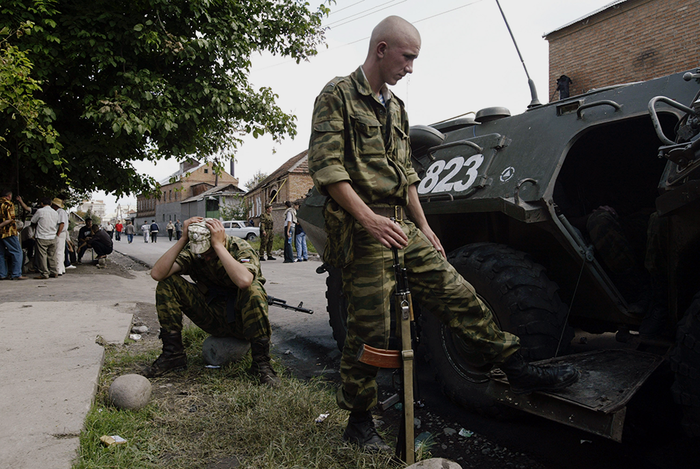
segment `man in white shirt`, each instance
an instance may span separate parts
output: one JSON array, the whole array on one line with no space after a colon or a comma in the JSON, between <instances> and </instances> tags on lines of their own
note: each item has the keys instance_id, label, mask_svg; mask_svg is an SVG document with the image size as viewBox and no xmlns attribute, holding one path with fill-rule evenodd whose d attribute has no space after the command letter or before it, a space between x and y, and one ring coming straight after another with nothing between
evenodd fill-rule
<instances>
[{"instance_id":1,"label":"man in white shirt","mask_svg":"<svg viewBox=\"0 0 700 469\"><path fill-rule=\"evenodd\" d=\"M58 273L56 263L56 238L58 219L58 213L50 206L51 198L45 198L40 201L42 206L34 215L31 220L31 224L35 231L37 266L40 275L34 278L39 279L47 279L50 277L57 277Z\"/></svg>"},{"instance_id":2,"label":"man in white shirt","mask_svg":"<svg viewBox=\"0 0 700 469\"><path fill-rule=\"evenodd\" d=\"M149 235L150 224L146 221L148 220L144 220L144 224L141 227L142 232L144 237L144 242L147 243L148 243Z\"/></svg>"},{"instance_id":3,"label":"man in white shirt","mask_svg":"<svg viewBox=\"0 0 700 469\"><path fill-rule=\"evenodd\" d=\"M63 201L58 198L54 198L51 203L51 207L55 210L58 216L58 222L56 240L56 262L57 272L59 276L63 275L66 271L65 266L65 249L67 237L68 223L68 214L63 208Z\"/></svg>"}]
</instances>

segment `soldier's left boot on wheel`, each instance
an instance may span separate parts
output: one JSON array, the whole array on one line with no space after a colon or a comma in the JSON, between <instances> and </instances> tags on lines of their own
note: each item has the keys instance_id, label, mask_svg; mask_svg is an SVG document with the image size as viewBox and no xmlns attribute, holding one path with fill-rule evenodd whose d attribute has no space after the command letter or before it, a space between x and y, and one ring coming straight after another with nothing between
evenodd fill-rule
<instances>
[{"instance_id":1,"label":"soldier's left boot on wheel","mask_svg":"<svg viewBox=\"0 0 700 469\"><path fill-rule=\"evenodd\" d=\"M280 385L280 379L274 370L271 365L270 350L270 339L266 337L266 338L257 339L251 342L251 346L252 364L249 373L257 377L261 383L273 387Z\"/></svg>"},{"instance_id":2,"label":"soldier's left boot on wheel","mask_svg":"<svg viewBox=\"0 0 700 469\"><path fill-rule=\"evenodd\" d=\"M169 332L161 328L159 336L163 343L163 352L152 365L143 370L142 374L148 378L158 377L172 370L183 369L187 368L187 360L180 331Z\"/></svg>"},{"instance_id":3,"label":"soldier's left boot on wheel","mask_svg":"<svg viewBox=\"0 0 700 469\"><path fill-rule=\"evenodd\" d=\"M506 374L512 392L516 394L526 394L537 391L553 391L563 389L577 382L580 375L579 371L573 367L568 365L558 366L541 366L529 364L518 351L507 359L500 367L502 371Z\"/></svg>"}]
</instances>

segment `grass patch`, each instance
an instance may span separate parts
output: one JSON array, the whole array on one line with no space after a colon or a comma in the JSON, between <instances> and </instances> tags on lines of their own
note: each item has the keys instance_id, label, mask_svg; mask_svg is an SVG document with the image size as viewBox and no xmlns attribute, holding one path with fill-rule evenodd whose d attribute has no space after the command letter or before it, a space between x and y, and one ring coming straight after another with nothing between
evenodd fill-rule
<instances>
[{"instance_id":1,"label":"grass patch","mask_svg":"<svg viewBox=\"0 0 700 469\"><path fill-rule=\"evenodd\" d=\"M301 381L290 377L276 365L278 373L283 377L281 387L273 389L260 385L245 371L250 365L250 358L217 370L205 369L201 357L201 345L207 335L197 327L188 327L182 335L188 351L188 369L151 380L152 392L150 403L140 411L121 411L112 406L108 398L109 385L120 375L137 372L139 368L155 359L160 352L160 341L153 341L151 346L108 345L95 401L86 419L85 429L80 435L80 452L73 468L212 468L319 468L403 468L387 456L366 454L342 441L342 433L347 421L347 412L339 411L335 402L335 389L320 379ZM127 444L104 447L99 440L102 435L118 435L127 440ZM320 425L313 422L320 414L330 412L330 416Z\"/></svg>"}]
</instances>

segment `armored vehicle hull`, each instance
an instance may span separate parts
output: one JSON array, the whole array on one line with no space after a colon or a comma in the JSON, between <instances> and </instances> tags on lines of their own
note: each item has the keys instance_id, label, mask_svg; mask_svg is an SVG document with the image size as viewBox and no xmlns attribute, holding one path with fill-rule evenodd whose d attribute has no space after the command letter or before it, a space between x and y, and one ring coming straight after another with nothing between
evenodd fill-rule
<instances>
[{"instance_id":1,"label":"armored vehicle hull","mask_svg":"<svg viewBox=\"0 0 700 469\"><path fill-rule=\"evenodd\" d=\"M502 328L521 336L523 352L531 361L566 355L575 329L597 334L614 332L627 349L642 349L663 355L670 351L671 366L676 373L673 395L686 412L685 427L689 434L700 435L700 316L700 221L700 126L698 122L700 75L695 71L638 83L609 87L538 107L512 117L503 107L480 110L473 119L461 118L411 129L414 166L422 178L417 190L428 220L448 253L448 259L469 282L494 313ZM426 311L421 316L421 338L447 395L459 403L488 413L503 412L504 394L493 390L494 372L472 368L464 358L465 345ZM338 271L328 267L328 308L334 335L341 348L344 340L345 305ZM321 210L326 198L313 191L299 215L314 246L322 252L325 240ZM597 432L619 440L621 424L618 416L616 432ZM596 359L585 358L587 370L595 372ZM637 389L649 373L640 373L632 388Z\"/></svg>"}]
</instances>

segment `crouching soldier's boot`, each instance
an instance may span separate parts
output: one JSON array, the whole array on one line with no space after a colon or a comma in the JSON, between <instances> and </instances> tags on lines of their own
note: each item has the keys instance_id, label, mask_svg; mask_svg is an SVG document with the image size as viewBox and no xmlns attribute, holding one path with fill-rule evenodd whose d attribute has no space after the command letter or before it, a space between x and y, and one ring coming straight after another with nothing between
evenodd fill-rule
<instances>
[{"instance_id":1,"label":"crouching soldier's boot","mask_svg":"<svg viewBox=\"0 0 700 469\"><path fill-rule=\"evenodd\" d=\"M252 364L249 373L257 377L261 383L273 387L280 385L280 380L271 366L270 349L270 339L266 337L252 341L251 346Z\"/></svg>"},{"instance_id":2,"label":"crouching soldier's boot","mask_svg":"<svg viewBox=\"0 0 700 469\"><path fill-rule=\"evenodd\" d=\"M143 372L144 377L152 378L160 376L172 370L183 369L187 368L187 361L180 331L169 332L161 328L159 336L163 343L163 352L155 361L152 365L146 368Z\"/></svg>"},{"instance_id":3,"label":"crouching soldier's boot","mask_svg":"<svg viewBox=\"0 0 700 469\"><path fill-rule=\"evenodd\" d=\"M371 413L370 411L352 411L349 416L348 423L343 435L344 440L357 445L366 451L374 453L379 452L390 452L391 448L386 444L376 431Z\"/></svg>"},{"instance_id":4,"label":"crouching soldier's boot","mask_svg":"<svg viewBox=\"0 0 700 469\"><path fill-rule=\"evenodd\" d=\"M516 394L525 394L537 391L551 391L564 389L578 381L580 374L578 370L573 367L568 365L560 366L540 366L527 363L518 351L507 359L500 367L507 377L510 385L511 391Z\"/></svg>"}]
</instances>

